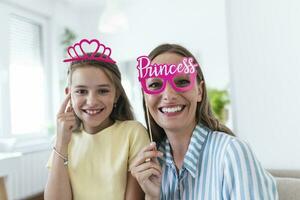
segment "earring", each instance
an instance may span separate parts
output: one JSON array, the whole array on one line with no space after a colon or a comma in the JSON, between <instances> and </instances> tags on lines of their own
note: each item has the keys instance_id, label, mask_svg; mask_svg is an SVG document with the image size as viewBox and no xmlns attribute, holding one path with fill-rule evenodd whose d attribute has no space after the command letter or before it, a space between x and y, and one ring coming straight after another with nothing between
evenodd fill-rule
<instances>
[{"instance_id":1,"label":"earring","mask_svg":"<svg viewBox=\"0 0 300 200\"><path fill-rule=\"evenodd\" d=\"M116 101L113 105L113 106L115 109L117 105Z\"/></svg>"}]
</instances>

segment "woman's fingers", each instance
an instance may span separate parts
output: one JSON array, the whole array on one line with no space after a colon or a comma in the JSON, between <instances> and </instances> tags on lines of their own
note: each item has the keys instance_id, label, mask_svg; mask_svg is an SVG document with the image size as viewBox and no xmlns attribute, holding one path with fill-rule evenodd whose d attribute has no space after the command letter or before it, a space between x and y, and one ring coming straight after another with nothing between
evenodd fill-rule
<instances>
[{"instance_id":1,"label":"woman's fingers","mask_svg":"<svg viewBox=\"0 0 300 200\"><path fill-rule=\"evenodd\" d=\"M136 179L137 179L139 183L143 183L147 180L149 180L149 178L153 175L158 176L156 177L161 177L161 174L157 172L158 171L152 168L151 168L149 169L148 169L139 173L137 177L136 175Z\"/></svg>"},{"instance_id":2,"label":"woman's fingers","mask_svg":"<svg viewBox=\"0 0 300 200\"><path fill-rule=\"evenodd\" d=\"M145 171L152 168L153 169L154 169L156 173L154 174L156 175L160 175L161 173L161 169L160 165L154 162L150 161L148 162L146 162L136 167L132 168L131 172L133 176L135 176L141 172Z\"/></svg>"},{"instance_id":3,"label":"woman's fingers","mask_svg":"<svg viewBox=\"0 0 300 200\"><path fill-rule=\"evenodd\" d=\"M152 150L156 150L156 143L155 142L151 142L149 145L144 147L141 151L142 152L144 152Z\"/></svg>"},{"instance_id":4,"label":"woman's fingers","mask_svg":"<svg viewBox=\"0 0 300 200\"><path fill-rule=\"evenodd\" d=\"M156 146L155 143L149 143L151 144L143 148L134 161L132 166L135 167L145 162L146 160L150 160L150 159L159 157L163 156L162 152L156 150Z\"/></svg>"}]
</instances>

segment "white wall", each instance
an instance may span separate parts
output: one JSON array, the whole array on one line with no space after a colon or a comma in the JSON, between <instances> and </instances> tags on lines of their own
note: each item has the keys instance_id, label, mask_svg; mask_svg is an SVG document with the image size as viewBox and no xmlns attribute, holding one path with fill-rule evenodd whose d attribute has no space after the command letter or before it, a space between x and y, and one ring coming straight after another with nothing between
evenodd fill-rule
<instances>
[{"instance_id":1,"label":"white wall","mask_svg":"<svg viewBox=\"0 0 300 200\"><path fill-rule=\"evenodd\" d=\"M300 2L296 0L289 0L285 1L277 0L261 0L243 1L229 0L227 7L230 69L233 95L234 121L236 133L250 143L256 154L266 168L281 168L300 169L300 147L299 143L300 139L300 128L299 124L300 120L300 53L300 25L299 21L300 17Z\"/></svg>"},{"instance_id":2,"label":"white wall","mask_svg":"<svg viewBox=\"0 0 300 200\"><path fill-rule=\"evenodd\" d=\"M118 61L127 60L134 60L141 55L146 55L156 46L162 43L178 43L184 45L196 55L201 63L209 85L216 87L224 88L229 82L226 27L225 12L225 0L219 0L204 1L194 0L187 1L177 0L170 1L166 0L144 1L137 1L119 6L118 11L123 13L128 22L128 27L111 34L107 34L101 33L106 42L112 46L113 50L113 55Z\"/></svg>"},{"instance_id":3,"label":"white wall","mask_svg":"<svg viewBox=\"0 0 300 200\"><path fill-rule=\"evenodd\" d=\"M202 1L197 0L183 1L179 0L167 1L169 0L137 1L132 1L128 3L120 0L118 6L110 6L114 8L110 13L121 14L125 17L125 22L121 28L109 33L100 32L100 38L104 39L105 44L110 45L113 51L112 56L121 63L120 67L125 71L131 70L136 71L136 58L142 55L148 55L153 48L162 43L177 43L182 45L189 49L197 58L205 75L208 86L222 89L227 87L229 83L228 57L227 46L227 36L225 12L225 0L220 0ZM141 105L141 95L135 91L134 99L130 99L135 108L135 113L139 121L144 121L144 115ZM131 83L136 84L132 88L136 91L140 91L140 87L137 78L137 73L126 73L124 77L130 79ZM123 66L122 61L129 61L133 61L130 66ZM112 19L113 15L107 19ZM107 9L111 7L108 5Z\"/></svg>"}]
</instances>

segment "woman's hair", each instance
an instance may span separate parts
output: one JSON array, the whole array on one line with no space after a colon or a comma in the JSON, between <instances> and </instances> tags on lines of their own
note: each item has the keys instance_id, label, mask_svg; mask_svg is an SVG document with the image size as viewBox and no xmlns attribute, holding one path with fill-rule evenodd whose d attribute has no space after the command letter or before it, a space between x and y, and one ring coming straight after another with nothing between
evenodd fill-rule
<instances>
[{"instance_id":1,"label":"woman's hair","mask_svg":"<svg viewBox=\"0 0 300 200\"><path fill-rule=\"evenodd\" d=\"M132 120L135 118L134 117L130 103L123 87L121 83L121 74L119 70L117 65L112 63L109 63L97 60L89 60L85 60L73 61L70 65L67 72L68 76L68 83L69 87L71 85L72 77L73 72L78 68L91 67L97 68L102 70L110 80L115 87L116 89L116 96L117 100L115 104L111 114L110 113L110 118L113 120L118 120L123 121L128 120ZM77 131L81 128L81 122L78 118L77 120L78 124L77 129ZM101 55L96 53L95 57L99 57ZM89 57L92 53L88 53Z\"/></svg>"},{"instance_id":2,"label":"woman's hair","mask_svg":"<svg viewBox=\"0 0 300 200\"><path fill-rule=\"evenodd\" d=\"M196 120L197 124L200 123L206 126L214 131L219 131L224 132L230 135L234 136L233 132L228 128L224 125L219 122L217 118L213 115L207 94L204 77L200 67L197 67L197 81L198 85L203 80L203 87L202 98L201 102L197 102L196 113ZM175 44L163 44L160 45L150 52L149 57L151 61L157 56L164 53L174 53L184 57L192 57L195 63L199 65L195 57L185 48L179 45ZM166 136L164 129L157 124L151 115L149 116L150 120L151 128L153 135L153 139L158 145ZM145 100L143 97L143 104L145 115L146 123L149 131L147 116L146 118L146 111Z\"/></svg>"}]
</instances>

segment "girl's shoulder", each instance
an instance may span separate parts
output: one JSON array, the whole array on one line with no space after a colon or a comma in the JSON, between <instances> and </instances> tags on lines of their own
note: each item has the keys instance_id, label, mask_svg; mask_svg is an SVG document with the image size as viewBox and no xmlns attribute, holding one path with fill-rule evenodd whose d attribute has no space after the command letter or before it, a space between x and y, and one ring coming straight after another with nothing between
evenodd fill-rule
<instances>
[{"instance_id":1,"label":"girl's shoulder","mask_svg":"<svg viewBox=\"0 0 300 200\"><path fill-rule=\"evenodd\" d=\"M139 122L135 120L127 120L125 121L116 121L116 129L124 136L132 141L139 141L140 144L141 142L144 146L149 143L149 138L148 133L145 127Z\"/></svg>"},{"instance_id":2,"label":"girl's shoulder","mask_svg":"<svg viewBox=\"0 0 300 200\"><path fill-rule=\"evenodd\" d=\"M120 121L117 120L115 123L116 123L116 127L121 128L133 129L136 128L140 129L144 129L146 130L144 126L138 121L134 120L130 120Z\"/></svg>"},{"instance_id":3,"label":"girl's shoulder","mask_svg":"<svg viewBox=\"0 0 300 200\"><path fill-rule=\"evenodd\" d=\"M145 127L139 122L135 120L126 120L124 121L116 121L115 124L115 130L121 131L124 134L134 135L141 134L147 135L147 131Z\"/></svg>"}]
</instances>

